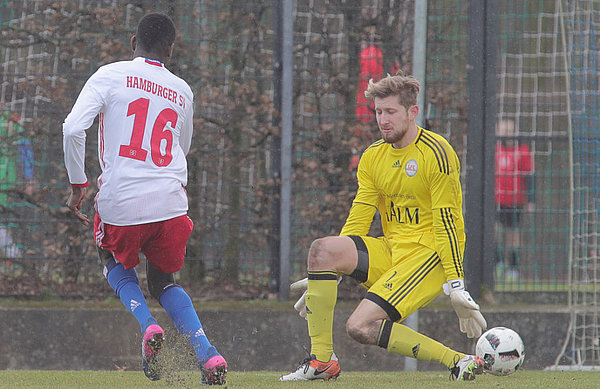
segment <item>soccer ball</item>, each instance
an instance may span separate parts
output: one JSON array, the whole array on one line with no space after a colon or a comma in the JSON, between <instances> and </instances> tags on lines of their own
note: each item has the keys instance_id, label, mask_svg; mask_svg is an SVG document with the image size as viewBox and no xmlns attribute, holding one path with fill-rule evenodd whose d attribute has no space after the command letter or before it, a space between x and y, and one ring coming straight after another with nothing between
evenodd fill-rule
<instances>
[{"instance_id":1,"label":"soccer ball","mask_svg":"<svg viewBox=\"0 0 600 389\"><path fill-rule=\"evenodd\" d=\"M476 346L476 355L484 361L484 369L493 375L504 376L514 373L523 364L525 356L524 343L518 334L511 329L503 327L495 327L484 332L478 340Z\"/></svg>"}]
</instances>

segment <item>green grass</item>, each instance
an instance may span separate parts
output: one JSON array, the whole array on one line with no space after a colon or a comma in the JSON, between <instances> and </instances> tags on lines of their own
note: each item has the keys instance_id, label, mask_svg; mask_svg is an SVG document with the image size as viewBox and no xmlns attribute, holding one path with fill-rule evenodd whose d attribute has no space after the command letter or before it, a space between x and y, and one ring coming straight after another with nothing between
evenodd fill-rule
<instances>
[{"instance_id":1,"label":"green grass","mask_svg":"<svg viewBox=\"0 0 600 389\"><path fill-rule=\"evenodd\" d=\"M344 372L336 381L326 382L321 381L311 382L278 382L278 376L284 372L233 372L228 374L227 388L246 388L250 389L277 388L287 389L304 388L319 389L323 388L364 389L375 388L380 389L415 388L419 389L476 388L512 389L529 388L533 389L570 388L598 388L600 384L600 372L544 371L520 371L508 377L499 377L488 375L478 376L476 380L471 382L448 382L448 374L444 372ZM124 388L128 389L141 388L196 388L200 379L199 373L183 373L179 380L169 382L165 380L150 383L140 371L49 371L5 370L0 373L0 388L83 388L87 389L102 388Z\"/></svg>"}]
</instances>

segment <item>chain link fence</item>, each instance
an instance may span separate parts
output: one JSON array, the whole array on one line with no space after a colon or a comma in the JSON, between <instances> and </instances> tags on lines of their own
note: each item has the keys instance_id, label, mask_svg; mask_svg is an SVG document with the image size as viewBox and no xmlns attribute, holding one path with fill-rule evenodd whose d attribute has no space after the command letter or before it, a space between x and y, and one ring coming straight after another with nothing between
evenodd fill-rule
<instances>
[{"instance_id":1,"label":"chain link fence","mask_svg":"<svg viewBox=\"0 0 600 389\"><path fill-rule=\"evenodd\" d=\"M104 296L112 294L103 280L90 232L72 219L64 206L69 187L62 160L61 124L86 79L102 64L130 57L129 40L140 17L151 10L168 13L179 29L173 60L166 66L190 84L195 94L195 134L188 160L190 216L196 224L180 280L192 294L210 297L214 286L233 297L256 298L272 293L273 264L278 262L277 242L278 160L279 115L276 109L276 61L278 1L125 1L121 0L63 1L25 0L21 2L0 1L0 139L0 294L7 296ZM301 0L294 2L294 89L292 183L291 278L304 278L306 254L313 238L340 232L356 189L355 169L362 150L379 137L372 110L362 96L367 80L400 70L411 72L413 49L414 11L412 1L388 0L335 1ZM534 185L535 209L524 214L519 248L519 277L510 279L498 272L499 290L560 290L567 277L566 229L560 221L565 212L565 139L561 81L565 70L535 47L553 44L547 36L557 34L547 2L499 1L501 52L499 68L500 116L515 120L518 140L531 144L535 160ZM448 137L466 166L468 12L469 0L429 0L428 5L427 75L423 126ZM90 178L98 175L94 125L89 131L86 167ZM91 215L95 186L92 182L84 211ZM497 251L502 252L510 244L499 234Z\"/></svg>"}]
</instances>

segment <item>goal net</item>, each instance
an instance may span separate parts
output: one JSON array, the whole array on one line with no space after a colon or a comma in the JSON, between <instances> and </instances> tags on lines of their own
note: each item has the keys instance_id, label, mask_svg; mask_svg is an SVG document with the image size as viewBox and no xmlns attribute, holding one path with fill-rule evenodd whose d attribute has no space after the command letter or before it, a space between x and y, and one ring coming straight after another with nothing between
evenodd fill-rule
<instances>
[{"instance_id":1,"label":"goal net","mask_svg":"<svg viewBox=\"0 0 600 389\"><path fill-rule=\"evenodd\" d=\"M500 3L501 51L498 76L498 120L512 123L511 130L497 131L497 140L501 145L528 151L532 160L530 171L532 183L521 188L521 198L528 198L534 207L523 207L518 219L512 223L500 222L497 227L498 261L496 272L496 289L502 291L545 290L568 293L570 320L562 348L551 369L596 369L600 364L600 298L600 220L599 216L600 186L600 101L599 97L600 23L600 0L557 0L536 3L532 2ZM514 14L516 3L526 12ZM506 233L516 226L518 235ZM514 181L521 172L515 171Z\"/></svg>"},{"instance_id":2,"label":"goal net","mask_svg":"<svg viewBox=\"0 0 600 389\"><path fill-rule=\"evenodd\" d=\"M600 100L599 95L600 67L600 2L596 0L570 0L557 3L557 12L560 16L559 34L563 37L563 56L569 76L565 79L568 92L567 106L569 119L568 126L570 153L570 210L569 268L570 272L569 295L570 323L563 347L555 362L554 369L600 370L600 248L599 244L600 226Z\"/></svg>"}]
</instances>

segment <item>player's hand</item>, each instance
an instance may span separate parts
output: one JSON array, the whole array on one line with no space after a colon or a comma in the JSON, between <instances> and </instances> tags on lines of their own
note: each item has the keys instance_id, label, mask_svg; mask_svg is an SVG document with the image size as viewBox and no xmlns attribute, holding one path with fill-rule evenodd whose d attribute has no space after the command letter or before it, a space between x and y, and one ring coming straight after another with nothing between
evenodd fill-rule
<instances>
[{"instance_id":1,"label":"player's hand","mask_svg":"<svg viewBox=\"0 0 600 389\"><path fill-rule=\"evenodd\" d=\"M300 316L307 320L306 302L305 298L306 298L308 283L308 278L304 278L295 282L290 285L290 291L296 291L303 290L303 294L301 296L294 305L294 309L298 312ZM338 284L341 282L342 278L341 276L337 279Z\"/></svg>"},{"instance_id":2,"label":"player's hand","mask_svg":"<svg viewBox=\"0 0 600 389\"><path fill-rule=\"evenodd\" d=\"M449 294L452 305L459 319L460 331L467 334L467 337L472 338L478 338L487 326L486 321L479 309L479 305L473 300L469 293L464 288L464 281L460 279L448 281Z\"/></svg>"},{"instance_id":3,"label":"player's hand","mask_svg":"<svg viewBox=\"0 0 600 389\"><path fill-rule=\"evenodd\" d=\"M89 217L85 214L81 212L82 203L86 193L87 188L83 187L71 187L71 192L66 204L68 208L72 210L80 222L86 226L90 226L90 221Z\"/></svg>"}]
</instances>

